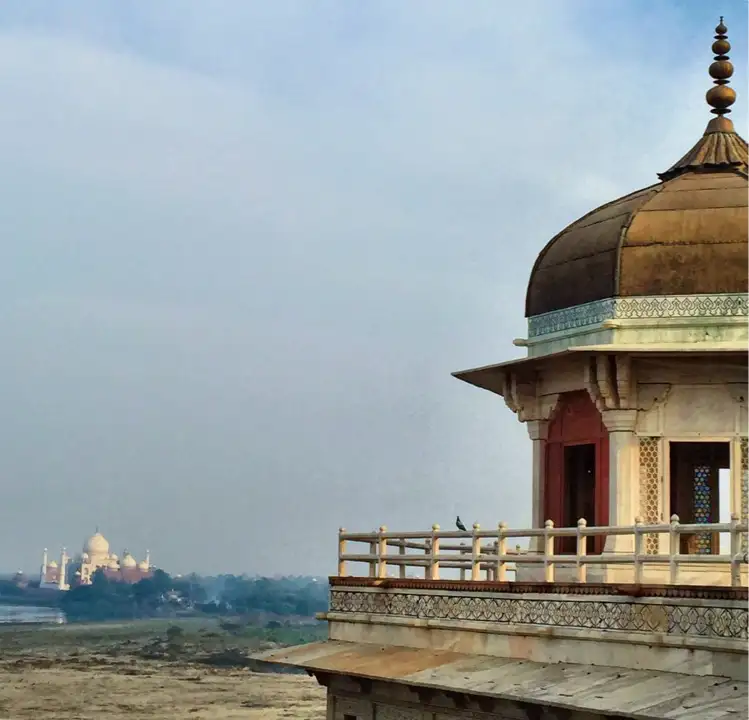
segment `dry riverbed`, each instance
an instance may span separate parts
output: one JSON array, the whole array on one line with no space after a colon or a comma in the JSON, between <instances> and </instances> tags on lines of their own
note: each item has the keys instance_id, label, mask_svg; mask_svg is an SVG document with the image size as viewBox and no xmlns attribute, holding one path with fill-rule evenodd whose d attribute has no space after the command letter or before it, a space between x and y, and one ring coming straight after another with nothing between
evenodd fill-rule
<instances>
[{"instance_id":1,"label":"dry riverbed","mask_svg":"<svg viewBox=\"0 0 749 720\"><path fill-rule=\"evenodd\" d=\"M250 628L220 627L219 622L186 620L40 627L0 627L0 720L23 720L42 717L48 720L139 719L160 720L183 718L214 720L234 718L300 719L324 717L325 692L308 676L258 672L246 655L293 639L293 631L277 633Z\"/></svg>"}]
</instances>

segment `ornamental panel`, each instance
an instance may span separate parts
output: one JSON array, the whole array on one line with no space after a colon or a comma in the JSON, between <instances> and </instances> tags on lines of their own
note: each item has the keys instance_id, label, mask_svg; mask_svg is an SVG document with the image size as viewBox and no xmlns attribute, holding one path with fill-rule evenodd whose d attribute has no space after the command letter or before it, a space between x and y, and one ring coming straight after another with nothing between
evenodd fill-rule
<instances>
[{"instance_id":1,"label":"ornamental panel","mask_svg":"<svg viewBox=\"0 0 749 720\"><path fill-rule=\"evenodd\" d=\"M639 441L640 495L640 514L645 524L658 524L661 518L660 499L661 474L660 467L660 439L656 437L641 437ZM650 554L658 554L659 546L659 536L652 533L645 536L645 553Z\"/></svg>"},{"instance_id":2,"label":"ornamental panel","mask_svg":"<svg viewBox=\"0 0 749 720\"><path fill-rule=\"evenodd\" d=\"M492 597L453 594L443 595L387 591L392 600L387 613L380 610L384 606L378 598L379 593L347 589L332 589L330 612L396 615L400 617L439 620L460 620L554 627L632 632L661 633L714 638L747 639L748 607L722 607L661 603L621 602L599 599L571 600L559 598L548 599L530 598L520 596Z\"/></svg>"},{"instance_id":3,"label":"ornamental panel","mask_svg":"<svg viewBox=\"0 0 749 720\"><path fill-rule=\"evenodd\" d=\"M749 313L749 303L747 293L734 294L658 296L605 299L537 315L528 318L528 336L532 338L548 334L598 325L608 319L710 318L733 317L746 317Z\"/></svg>"}]
</instances>

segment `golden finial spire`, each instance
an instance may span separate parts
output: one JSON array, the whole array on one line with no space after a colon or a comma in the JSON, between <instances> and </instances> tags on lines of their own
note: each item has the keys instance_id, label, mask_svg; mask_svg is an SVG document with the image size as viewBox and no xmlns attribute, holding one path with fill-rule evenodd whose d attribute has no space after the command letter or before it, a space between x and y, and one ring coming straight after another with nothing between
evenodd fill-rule
<instances>
[{"instance_id":1,"label":"golden finial spire","mask_svg":"<svg viewBox=\"0 0 749 720\"><path fill-rule=\"evenodd\" d=\"M736 93L728 84L733 74L734 68L727 54L731 48L726 35L727 29L721 16L720 22L715 29L715 40L712 45L712 50L715 55L714 61L709 68L709 73L715 84L706 94L706 101L716 116L709 121L702 137L682 158L664 173L659 173L659 178L664 182L685 173L704 171L715 172L720 171L735 172L746 177L749 160L746 141L737 134L731 120L726 116L736 99Z\"/></svg>"},{"instance_id":2,"label":"golden finial spire","mask_svg":"<svg viewBox=\"0 0 749 720\"><path fill-rule=\"evenodd\" d=\"M715 41L712 46L712 50L715 55L714 61L709 68L709 74L714 80L715 86L706 92L707 103L713 108L711 112L716 115L722 116L731 112L730 107L736 100L736 94L732 87L728 87L729 79L733 74L734 68L727 53L732 49L726 35L727 28L724 24L722 15L719 23L715 30Z\"/></svg>"}]
</instances>

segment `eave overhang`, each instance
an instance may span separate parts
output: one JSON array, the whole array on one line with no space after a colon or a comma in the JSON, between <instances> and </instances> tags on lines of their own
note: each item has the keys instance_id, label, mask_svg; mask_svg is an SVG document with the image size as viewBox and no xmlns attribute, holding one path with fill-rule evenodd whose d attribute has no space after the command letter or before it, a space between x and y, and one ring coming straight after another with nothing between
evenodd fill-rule
<instances>
[{"instance_id":1,"label":"eave overhang","mask_svg":"<svg viewBox=\"0 0 749 720\"><path fill-rule=\"evenodd\" d=\"M503 396L507 373L514 370L535 370L566 357L578 356L582 354L595 355L605 354L610 355L624 354L636 357L676 357L681 356L720 357L724 358L734 356L742 359L746 365L749 349L746 343L718 343L682 344L670 343L658 344L647 344L574 346L560 351L540 356L519 358L495 364L454 372L451 376L480 388Z\"/></svg>"}]
</instances>

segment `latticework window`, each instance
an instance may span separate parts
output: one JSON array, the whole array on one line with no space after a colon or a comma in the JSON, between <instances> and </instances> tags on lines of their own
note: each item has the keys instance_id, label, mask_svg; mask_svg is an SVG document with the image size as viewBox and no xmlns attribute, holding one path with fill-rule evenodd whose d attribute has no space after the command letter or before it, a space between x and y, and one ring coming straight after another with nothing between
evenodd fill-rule
<instances>
[{"instance_id":1,"label":"latticework window","mask_svg":"<svg viewBox=\"0 0 749 720\"><path fill-rule=\"evenodd\" d=\"M697 524L709 524L712 520L712 496L710 480L711 467L699 465L694 468L694 522ZM696 542L696 552L699 554L711 554L711 533L698 533L695 538Z\"/></svg>"},{"instance_id":2,"label":"latticework window","mask_svg":"<svg viewBox=\"0 0 749 720\"><path fill-rule=\"evenodd\" d=\"M641 437L639 441L640 493L640 514L645 524L657 524L660 520L660 466L659 457L660 437ZM645 538L645 553L650 554L658 554L659 540L657 534L648 534Z\"/></svg>"}]
</instances>

